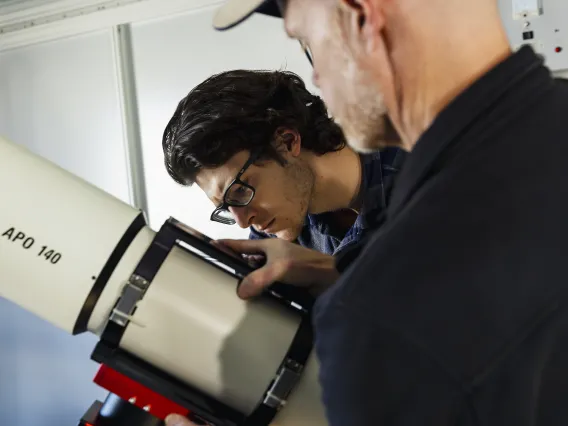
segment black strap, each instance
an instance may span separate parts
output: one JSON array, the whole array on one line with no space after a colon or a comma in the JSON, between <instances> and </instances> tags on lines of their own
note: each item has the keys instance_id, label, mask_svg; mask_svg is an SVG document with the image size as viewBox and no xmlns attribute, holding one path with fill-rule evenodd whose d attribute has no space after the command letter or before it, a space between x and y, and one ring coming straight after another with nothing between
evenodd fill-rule
<instances>
[{"instance_id":1,"label":"black strap","mask_svg":"<svg viewBox=\"0 0 568 426\"><path fill-rule=\"evenodd\" d=\"M151 244L139 262L133 274L141 277L150 283L152 282L169 253L176 243L177 239L177 235L173 229L168 226L163 226L155 236ZM118 348L121 339L127 327L123 326L109 320L101 335L101 340L111 347Z\"/></svg>"},{"instance_id":2,"label":"black strap","mask_svg":"<svg viewBox=\"0 0 568 426\"><path fill-rule=\"evenodd\" d=\"M73 336L87 331L89 321L93 311L107 283L115 269L132 242L146 223L143 213L139 213L135 219L125 232L111 254L98 276L93 276L95 282L91 290L84 303L75 323L73 331Z\"/></svg>"},{"instance_id":3,"label":"black strap","mask_svg":"<svg viewBox=\"0 0 568 426\"><path fill-rule=\"evenodd\" d=\"M303 318L292 342L286 357L298 363L299 365L304 366L308 360L313 347L314 336L312 322L312 318L310 313Z\"/></svg>"},{"instance_id":4,"label":"black strap","mask_svg":"<svg viewBox=\"0 0 568 426\"><path fill-rule=\"evenodd\" d=\"M255 409L255 410L245 421L244 426L268 426L273 420L277 412L274 408L262 404Z\"/></svg>"},{"instance_id":5,"label":"black strap","mask_svg":"<svg viewBox=\"0 0 568 426\"><path fill-rule=\"evenodd\" d=\"M311 315L305 315L301 322L284 360L279 369L279 371L284 368L291 368L297 372L297 379L300 380L303 371L313 349L313 344L314 336ZM267 426L272 422L282 406L273 407L261 402L253 412L246 419L243 426ZM286 400L297 384L295 381L282 398ZM268 386L265 396L266 397L274 382Z\"/></svg>"}]
</instances>

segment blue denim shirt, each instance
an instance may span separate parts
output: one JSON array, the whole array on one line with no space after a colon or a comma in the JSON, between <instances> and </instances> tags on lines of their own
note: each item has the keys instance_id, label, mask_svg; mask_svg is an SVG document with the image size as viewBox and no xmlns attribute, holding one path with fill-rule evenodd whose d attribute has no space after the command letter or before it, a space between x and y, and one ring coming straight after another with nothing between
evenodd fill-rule
<instances>
[{"instance_id":1,"label":"blue denim shirt","mask_svg":"<svg viewBox=\"0 0 568 426\"><path fill-rule=\"evenodd\" d=\"M368 232L377 228L377 224L386 208L395 177L402 165L406 152L396 148L388 148L383 151L371 154L361 154L362 174L361 190L363 195L362 208L355 222L345 234L339 232L330 220L330 213L314 214L307 215L305 223L297 241L300 245L331 255L337 255L358 242L365 237ZM275 236L265 234L255 230L251 227L250 239L272 238Z\"/></svg>"}]
</instances>

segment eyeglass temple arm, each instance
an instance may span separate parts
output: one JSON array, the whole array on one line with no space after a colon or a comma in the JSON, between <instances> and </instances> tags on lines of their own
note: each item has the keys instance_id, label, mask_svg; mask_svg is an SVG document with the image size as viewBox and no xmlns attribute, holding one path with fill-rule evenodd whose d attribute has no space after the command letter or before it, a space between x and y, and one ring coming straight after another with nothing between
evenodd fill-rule
<instances>
[{"instance_id":1,"label":"eyeglass temple arm","mask_svg":"<svg viewBox=\"0 0 568 426\"><path fill-rule=\"evenodd\" d=\"M308 49L302 41L299 41L300 45L301 45L302 49L304 52L309 61L311 66L313 67L313 61Z\"/></svg>"}]
</instances>

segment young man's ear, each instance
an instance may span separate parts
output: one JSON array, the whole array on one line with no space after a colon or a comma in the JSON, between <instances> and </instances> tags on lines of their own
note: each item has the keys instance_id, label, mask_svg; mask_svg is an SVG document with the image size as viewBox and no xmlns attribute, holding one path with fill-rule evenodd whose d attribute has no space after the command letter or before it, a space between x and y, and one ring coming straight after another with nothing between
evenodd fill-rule
<instances>
[{"instance_id":1,"label":"young man's ear","mask_svg":"<svg viewBox=\"0 0 568 426\"><path fill-rule=\"evenodd\" d=\"M278 152L287 153L295 157L299 155L301 151L301 138L298 132L294 130L290 129L282 128L278 128L275 133L274 142L275 147Z\"/></svg>"}]
</instances>

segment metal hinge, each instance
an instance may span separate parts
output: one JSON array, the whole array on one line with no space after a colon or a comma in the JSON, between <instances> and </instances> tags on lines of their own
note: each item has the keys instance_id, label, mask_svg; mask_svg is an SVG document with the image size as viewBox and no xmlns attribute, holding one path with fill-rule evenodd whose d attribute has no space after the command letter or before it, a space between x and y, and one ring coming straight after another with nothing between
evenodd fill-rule
<instances>
[{"instance_id":1,"label":"metal hinge","mask_svg":"<svg viewBox=\"0 0 568 426\"><path fill-rule=\"evenodd\" d=\"M125 327L133 314L137 304L143 297L149 286L149 282L141 276L136 275L132 275L128 282L127 282L117 303L110 316L109 320L114 322L122 326Z\"/></svg>"},{"instance_id":2,"label":"metal hinge","mask_svg":"<svg viewBox=\"0 0 568 426\"><path fill-rule=\"evenodd\" d=\"M288 397L300 379L303 366L291 359L287 359L282 367L280 368L272 385L266 394L262 403L270 407L278 410L286 404Z\"/></svg>"}]
</instances>

